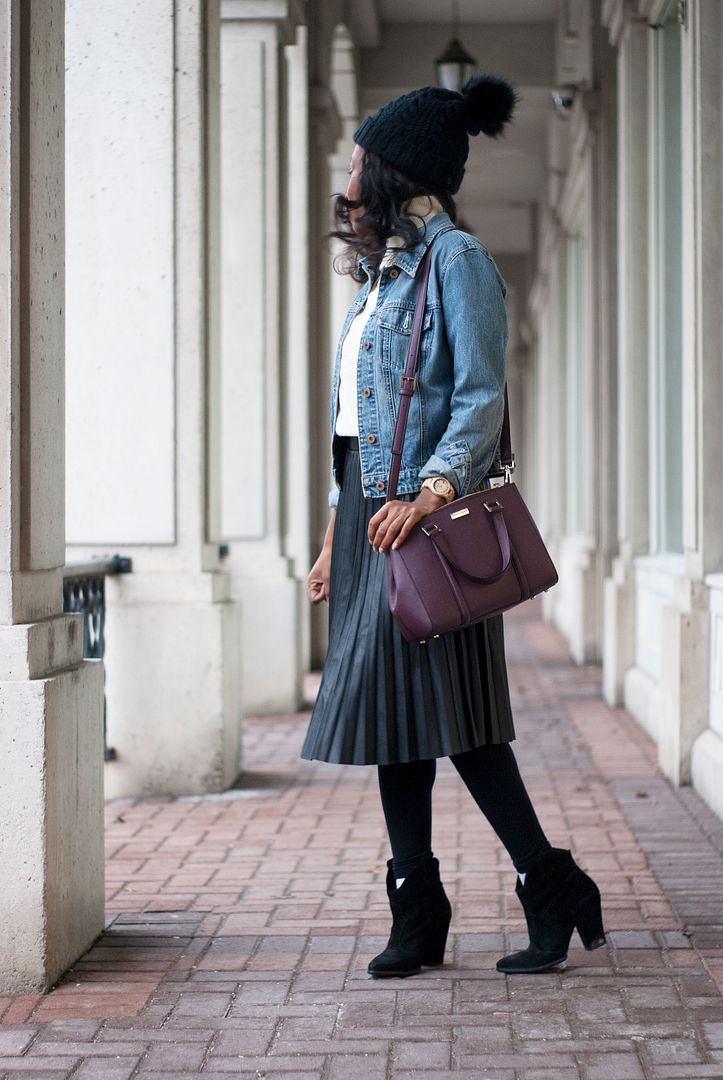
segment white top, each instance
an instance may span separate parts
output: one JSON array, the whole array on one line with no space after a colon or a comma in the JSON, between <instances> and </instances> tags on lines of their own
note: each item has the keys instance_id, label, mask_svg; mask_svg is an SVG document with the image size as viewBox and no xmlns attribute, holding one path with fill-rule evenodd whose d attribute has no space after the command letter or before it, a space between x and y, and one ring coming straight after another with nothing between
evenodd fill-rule
<instances>
[{"instance_id":1,"label":"white top","mask_svg":"<svg viewBox=\"0 0 723 1080\"><path fill-rule=\"evenodd\" d=\"M338 404L335 428L337 434L342 435L358 436L357 371L358 356L363 334L368 320L375 308L378 298L381 273L379 273L364 305L352 321L342 344ZM414 214L426 221L445 209L434 195L419 195L404 203L403 211L405 215ZM386 246L387 250L380 264L380 270L393 260L396 249L404 243L402 237L395 234L388 238Z\"/></svg>"}]
</instances>

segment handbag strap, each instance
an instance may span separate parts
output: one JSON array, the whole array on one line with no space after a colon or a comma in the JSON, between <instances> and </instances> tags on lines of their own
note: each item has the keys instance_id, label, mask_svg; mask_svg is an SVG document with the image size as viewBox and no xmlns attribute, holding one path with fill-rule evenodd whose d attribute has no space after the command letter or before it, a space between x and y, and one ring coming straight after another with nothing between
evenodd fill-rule
<instances>
[{"instance_id":1,"label":"handbag strap","mask_svg":"<svg viewBox=\"0 0 723 1080\"><path fill-rule=\"evenodd\" d=\"M430 267L429 253L431 248L431 243L427 248L421 262L422 275L416 298L415 309L404 372L400 379L400 393L398 410L393 434L389 476L386 502L393 500L396 496L403 447L410 405L416 383L415 371L417 367Z\"/></svg>"},{"instance_id":2,"label":"handbag strap","mask_svg":"<svg viewBox=\"0 0 723 1080\"><path fill-rule=\"evenodd\" d=\"M515 466L514 458L512 454L508 398L507 383L505 381L504 396L504 411L499 450L499 457L501 465L506 469L513 470Z\"/></svg>"},{"instance_id":3,"label":"handbag strap","mask_svg":"<svg viewBox=\"0 0 723 1080\"><path fill-rule=\"evenodd\" d=\"M424 313L430 269L430 252L433 240L428 246L421 261L422 274L416 298L414 315L404 372L400 377L400 388L399 405L393 435L386 503L396 498L402 453L411 401L416 385L416 371L418 362ZM500 445L500 461L503 467L510 469L514 468L514 460L512 455L507 385L505 381L504 394L504 411Z\"/></svg>"}]
</instances>

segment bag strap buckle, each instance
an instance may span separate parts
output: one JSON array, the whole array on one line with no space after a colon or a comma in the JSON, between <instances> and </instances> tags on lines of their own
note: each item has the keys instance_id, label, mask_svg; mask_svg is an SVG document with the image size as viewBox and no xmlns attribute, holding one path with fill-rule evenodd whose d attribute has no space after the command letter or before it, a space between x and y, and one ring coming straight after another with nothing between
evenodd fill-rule
<instances>
[{"instance_id":1,"label":"bag strap buckle","mask_svg":"<svg viewBox=\"0 0 723 1080\"><path fill-rule=\"evenodd\" d=\"M400 386L400 392L408 394L411 396L414 392L416 388L416 376L404 374L400 376L399 388ZM411 384L410 388L405 388L405 381Z\"/></svg>"}]
</instances>

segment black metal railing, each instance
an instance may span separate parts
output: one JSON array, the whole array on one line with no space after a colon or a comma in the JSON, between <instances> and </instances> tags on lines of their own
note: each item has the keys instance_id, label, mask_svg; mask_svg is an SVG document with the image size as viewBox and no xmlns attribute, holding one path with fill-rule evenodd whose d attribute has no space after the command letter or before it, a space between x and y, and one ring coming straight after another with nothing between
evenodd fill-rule
<instances>
[{"instance_id":1,"label":"black metal railing","mask_svg":"<svg viewBox=\"0 0 723 1080\"><path fill-rule=\"evenodd\" d=\"M96 559L83 563L71 563L64 566L63 583L64 611L83 614L83 658L103 659L105 652L105 576L132 572L132 562L130 558L118 555L105 559ZM108 746L107 735L106 698L104 693L103 719L104 761L116 760L116 750Z\"/></svg>"}]
</instances>

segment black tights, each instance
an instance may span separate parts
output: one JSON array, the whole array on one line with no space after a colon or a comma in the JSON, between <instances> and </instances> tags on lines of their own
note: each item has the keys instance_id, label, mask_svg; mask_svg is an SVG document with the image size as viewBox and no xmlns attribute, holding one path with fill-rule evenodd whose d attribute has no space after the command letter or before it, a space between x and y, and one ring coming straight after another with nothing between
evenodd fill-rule
<instances>
[{"instance_id":1,"label":"black tights","mask_svg":"<svg viewBox=\"0 0 723 1080\"><path fill-rule=\"evenodd\" d=\"M509 742L484 745L450 757L465 784L509 854L516 869L523 874L537 854L551 846L540 824L519 771L514 753ZM436 759L422 759L409 762L378 766L380 793L392 849L394 873L400 877L412 872L415 866L431 853L432 807L432 790L436 774Z\"/></svg>"}]
</instances>

